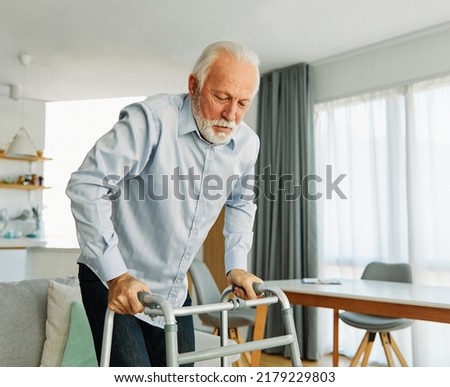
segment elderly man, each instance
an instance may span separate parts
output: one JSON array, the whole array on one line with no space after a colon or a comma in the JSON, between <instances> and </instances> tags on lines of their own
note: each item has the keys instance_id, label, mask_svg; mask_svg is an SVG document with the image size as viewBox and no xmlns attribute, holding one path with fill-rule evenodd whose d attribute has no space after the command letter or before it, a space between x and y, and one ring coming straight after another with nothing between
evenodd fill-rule
<instances>
[{"instance_id":1,"label":"elderly man","mask_svg":"<svg viewBox=\"0 0 450 387\"><path fill-rule=\"evenodd\" d=\"M229 283L236 286L235 294L242 298L256 298L252 284L261 280L247 271L247 257L251 246L253 223L256 207L253 202L250 181L259 150L258 136L242 121L259 86L259 60L252 51L234 42L216 42L207 47L200 56L188 81L189 94L175 95L157 95L124 108L113 128L96 142L77 171L73 173L67 187L82 253L79 259L79 278L83 301L92 330L98 359L100 355L104 316L107 306L117 313L111 357L111 366L165 366L165 356L163 323L160 318L151 319L143 314L143 308L137 297L139 291L149 291L164 297L175 307L190 304L186 274L191 263L224 205L226 218L224 227L226 275ZM195 350L192 316L177 319L179 352Z\"/></svg>"}]
</instances>

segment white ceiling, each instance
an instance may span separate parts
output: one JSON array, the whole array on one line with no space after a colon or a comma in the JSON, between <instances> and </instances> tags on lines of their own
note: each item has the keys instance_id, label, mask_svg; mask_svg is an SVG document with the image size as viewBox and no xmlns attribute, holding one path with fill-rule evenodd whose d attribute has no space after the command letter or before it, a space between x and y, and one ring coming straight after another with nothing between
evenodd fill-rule
<instances>
[{"instance_id":1,"label":"white ceiling","mask_svg":"<svg viewBox=\"0 0 450 387\"><path fill-rule=\"evenodd\" d=\"M33 55L33 61L27 69L26 98L42 100L66 100L147 95L155 91L185 92L187 77L197 56L208 43L218 40L236 40L254 49L260 56L263 72L301 62L312 62L450 21L450 0L444 0L28 0L1 0L0 15L0 85L22 84L22 68L18 60L18 53L25 52ZM5 94L7 89L2 87L0 93Z\"/></svg>"}]
</instances>

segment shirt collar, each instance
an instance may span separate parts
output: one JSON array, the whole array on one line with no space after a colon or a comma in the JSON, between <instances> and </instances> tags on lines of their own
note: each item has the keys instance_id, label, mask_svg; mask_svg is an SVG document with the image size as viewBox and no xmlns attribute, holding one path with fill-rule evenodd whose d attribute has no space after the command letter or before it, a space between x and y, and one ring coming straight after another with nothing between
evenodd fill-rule
<instances>
[{"instance_id":1,"label":"shirt collar","mask_svg":"<svg viewBox=\"0 0 450 387\"><path fill-rule=\"evenodd\" d=\"M192 105L191 100L188 94L186 94L180 113L179 137L189 133L195 131L200 140L201 140L208 144L213 145L204 140L201 136L199 132L194 118L192 112ZM236 149L235 148L235 139L231 138L229 142L222 146L227 146L232 150ZM222 145L214 145L216 146L220 146Z\"/></svg>"}]
</instances>

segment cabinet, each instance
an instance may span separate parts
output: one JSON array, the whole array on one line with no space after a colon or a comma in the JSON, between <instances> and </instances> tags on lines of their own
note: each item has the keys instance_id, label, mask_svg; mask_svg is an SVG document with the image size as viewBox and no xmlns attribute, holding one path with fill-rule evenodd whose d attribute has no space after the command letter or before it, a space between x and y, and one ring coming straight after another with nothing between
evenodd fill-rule
<instances>
[{"instance_id":1,"label":"cabinet","mask_svg":"<svg viewBox=\"0 0 450 387\"><path fill-rule=\"evenodd\" d=\"M3 179L0 179L0 189L5 189L28 190L42 190L50 188L44 185L38 184L21 184L17 183L17 179L13 182L7 181ZM0 155L0 161L6 161L4 160L19 162L28 162L30 165L29 170L26 174L32 175L31 164L35 162L42 162L47 161L52 159L44 157L38 156L31 156L15 157L9 156L4 153Z\"/></svg>"}]
</instances>

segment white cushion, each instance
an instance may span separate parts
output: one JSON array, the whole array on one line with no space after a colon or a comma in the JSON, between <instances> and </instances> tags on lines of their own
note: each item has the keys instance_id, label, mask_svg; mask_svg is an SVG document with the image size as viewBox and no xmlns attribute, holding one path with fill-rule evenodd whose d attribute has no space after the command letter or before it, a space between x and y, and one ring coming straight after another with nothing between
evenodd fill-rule
<instances>
[{"instance_id":1,"label":"white cushion","mask_svg":"<svg viewBox=\"0 0 450 387\"><path fill-rule=\"evenodd\" d=\"M41 366L46 367L57 367L61 365L65 347L68 339L72 303L76 301L81 301L81 294L78 282L75 278L73 283L67 285L61 284L52 280L49 281L48 296L46 331L46 336L41 361Z\"/></svg>"}]
</instances>

